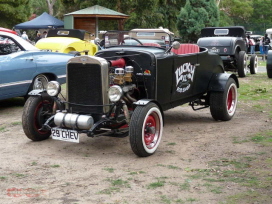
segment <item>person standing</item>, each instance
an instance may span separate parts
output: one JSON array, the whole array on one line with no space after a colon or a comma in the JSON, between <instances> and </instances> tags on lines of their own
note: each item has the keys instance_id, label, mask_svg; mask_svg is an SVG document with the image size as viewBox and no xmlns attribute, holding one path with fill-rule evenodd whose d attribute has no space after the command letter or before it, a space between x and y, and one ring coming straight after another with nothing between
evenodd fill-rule
<instances>
[{"instance_id":1,"label":"person standing","mask_svg":"<svg viewBox=\"0 0 272 204\"><path fill-rule=\"evenodd\" d=\"M263 46L264 50L263 48L264 54L265 55L269 54L268 53L268 51L270 43L270 39L266 33L263 40Z\"/></svg>"},{"instance_id":2,"label":"person standing","mask_svg":"<svg viewBox=\"0 0 272 204\"><path fill-rule=\"evenodd\" d=\"M35 43L37 43L37 40L38 42L41 38L41 35L38 31L37 34L37 35L35 39Z\"/></svg>"},{"instance_id":3,"label":"person standing","mask_svg":"<svg viewBox=\"0 0 272 204\"><path fill-rule=\"evenodd\" d=\"M42 38L46 38L47 36L47 31L44 31L42 37Z\"/></svg>"},{"instance_id":4,"label":"person standing","mask_svg":"<svg viewBox=\"0 0 272 204\"><path fill-rule=\"evenodd\" d=\"M263 41L264 37L262 36L260 39L259 44L259 48L260 54L264 54L263 49Z\"/></svg>"},{"instance_id":5,"label":"person standing","mask_svg":"<svg viewBox=\"0 0 272 204\"><path fill-rule=\"evenodd\" d=\"M248 38L250 49L250 54L255 54L255 44L256 44L254 40L255 39L250 38L250 36L248 36Z\"/></svg>"},{"instance_id":6,"label":"person standing","mask_svg":"<svg viewBox=\"0 0 272 204\"><path fill-rule=\"evenodd\" d=\"M23 31L23 32L22 36L21 36L24 40L29 41L28 34L27 36L26 31Z\"/></svg>"}]
</instances>

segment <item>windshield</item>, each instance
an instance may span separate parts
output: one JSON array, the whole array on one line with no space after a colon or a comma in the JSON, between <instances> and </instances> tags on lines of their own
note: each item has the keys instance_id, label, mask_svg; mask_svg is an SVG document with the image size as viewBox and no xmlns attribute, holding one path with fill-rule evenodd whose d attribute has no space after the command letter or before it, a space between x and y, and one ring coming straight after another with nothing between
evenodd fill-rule
<instances>
[{"instance_id":1,"label":"windshield","mask_svg":"<svg viewBox=\"0 0 272 204\"><path fill-rule=\"evenodd\" d=\"M165 32L153 30L149 29L150 30L143 30L143 29L139 31L109 31L106 33L104 38L105 42L105 48L107 48L113 46L150 46L166 48L169 47L175 36Z\"/></svg>"}]
</instances>

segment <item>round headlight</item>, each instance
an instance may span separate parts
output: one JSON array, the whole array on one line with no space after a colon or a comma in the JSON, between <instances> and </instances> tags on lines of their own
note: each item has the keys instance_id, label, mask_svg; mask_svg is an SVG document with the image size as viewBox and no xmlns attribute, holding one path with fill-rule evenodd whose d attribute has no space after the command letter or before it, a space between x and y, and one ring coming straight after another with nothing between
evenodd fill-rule
<instances>
[{"instance_id":1,"label":"round headlight","mask_svg":"<svg viewBox=\"0 0 272 204\"><path fill-rule=\"evenodd\" d=\"M121 87L116 85L114 85L110 87L108 93L109 98L111 102L115 102L119 101L122 96L123 92Z\"/></svg>"},{"instance_id":2,"label":"round headlight","mask_svg":"<svg viewBox=\"0 0 272 204\"><path fill-rule=\"evenodd\" d=\"M47 86L47 90L46 88L48 95L52 96L56 96L60 93L61 89L61 88L60 84L56 81L52 81L48 82Z\"/></svg>"}]
</instances>

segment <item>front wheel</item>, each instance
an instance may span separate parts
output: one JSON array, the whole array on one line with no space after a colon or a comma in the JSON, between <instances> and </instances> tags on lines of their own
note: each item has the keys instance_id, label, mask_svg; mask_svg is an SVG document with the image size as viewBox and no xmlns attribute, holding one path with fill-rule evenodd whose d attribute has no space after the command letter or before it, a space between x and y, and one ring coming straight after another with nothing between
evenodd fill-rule
<instances>
[{"instance_id":1,"label":"front wheel","mask_svg":"<svg viewBox=\"0 0 272 204\"><path fill-rule=\"evenodd\" d=\"M256 74L258 70L258 58L256 54L253 54L250 58L250 73L252 74Z\"/></svg>"},{"instance_id":2,"label":"front wheel","mask_svg":"<svg viewBox=\"0 0 272 204\"><path fill-rule=\"evenodd\" d=\"M163 123L162 114L160 110L156 104L151 102L145 106L137 106L132 116L129 129L130 139L130 144L132 149L134 153L140 157L146 157L152 155L157 149L161 140L163 129Z\"/></svg>"},{"instance_id":3,"label":"front wheel","mask_svg":"<svg viewBox=\"0 0 272 204\"><path fill-rule=\"evenodd\" d=\"M229 78L225 87L225 90L222 92L211 92L210 95L210 111L212 116L215 120L219 120L226 121L231 120L235 113L237 104L237 85L234 79L233 78Z\"/></svg>"},{"instance_id":4,"label":"front wheel","mask_svg":"<svg viewBox=\"0 0 272 204\"><path fill-rule=\"evenodd\" d=\"M22 117L22 124L24 132L28 138L34 141L39 141L43 140L48 139L51 134L51 130L40 130L42 126L46 121L53 113L53 108L54 102L51 98L45 99L41 97L37 96L32 96L27 99L27 100L24 106Z\"/></svg>"}]
</instances>

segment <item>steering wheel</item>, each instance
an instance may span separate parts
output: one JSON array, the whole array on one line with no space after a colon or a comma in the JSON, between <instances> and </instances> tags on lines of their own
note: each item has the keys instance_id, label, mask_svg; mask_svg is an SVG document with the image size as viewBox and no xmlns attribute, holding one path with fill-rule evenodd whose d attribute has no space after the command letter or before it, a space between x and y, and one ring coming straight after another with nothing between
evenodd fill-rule
<instances>
[{"instance_id":1,"label":"steering wheel","mask_svg":"<svg viewBox=\"0 0 272 204\"><path fill-rule=\"evenodd\" d=\"M141 41L135 38L131 37L125 37L124 40L129 39L135 40L137 42L141 45L143 45ZM122 44L123 44L123 43L122 42Z\"/></svg>"}]
</instances>

